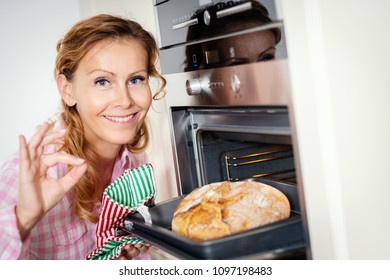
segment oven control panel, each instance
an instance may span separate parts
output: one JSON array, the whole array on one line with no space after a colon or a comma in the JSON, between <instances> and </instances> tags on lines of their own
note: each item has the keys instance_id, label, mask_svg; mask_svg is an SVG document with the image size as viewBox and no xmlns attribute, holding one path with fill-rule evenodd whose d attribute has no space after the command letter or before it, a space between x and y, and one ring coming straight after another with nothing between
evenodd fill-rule
<instances>
[{"instance_id":1,"label":"oven control panel","mask_svg":"<svg viewBox=\"0 0 390 280\"><path fill-rule=\"evenodd\" d=\"M287 64L287 60L277 60L264 63L256 63L187 72L170 75L166 75L169 81L166 87L166 102L169 107L176 106L185 106L224 105L232 106L251 105L287 105L290 93L289 80L289 76Z\"/></svg>"},{"instance_id":2,"label":"oven control panel","mask_svg":"<svg viewBox=\"0 0 390 280\"><path fill-rule=\"evenodd\" d=\"M224 83L223 81L219 81L215 82L216 81L210 81L206 78L202 78L204 79L190 79L186 81L186 91L188 95L195 95L208 94L212 94L213 90L222 88L224 87ZM239 81L237 77L236 80L239 84Z\"/></svg>"},{"instance_id":3,"label":"oven control panel","mask_svg":"<svg viewBox=\"0 0 390 280\"><path fill-rule=\"evenodd\" d=\"M225 82L221 80L222 81L211 81L207 78L196 78L194 79L188 79L186 82L186 86L185 84L187 94L191 96L193 95L212 94L214 90L223 89L225 86ZM233 93L237 93L240 91L241 85L241 81L238 74L235 73L231 75L229 83L230 87Z\"/></svg>"}]
</instances>

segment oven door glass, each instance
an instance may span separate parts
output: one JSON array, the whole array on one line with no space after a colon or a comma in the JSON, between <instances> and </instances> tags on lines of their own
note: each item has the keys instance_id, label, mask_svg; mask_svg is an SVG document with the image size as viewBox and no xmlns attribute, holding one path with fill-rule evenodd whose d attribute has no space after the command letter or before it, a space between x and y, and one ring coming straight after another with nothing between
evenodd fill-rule
<instances>
[{"instance_id":1,"label":"oven door glass","mask_svg":"<svg viewBox=\"0 0 390 280\"><path fill-rule=\"evenodd\" d=\"M281 107L250 107L238 108L173 108L172 113L174 143L176 156L176 162L180 183L179 194L187 194L195 188L212 182L245 180L251 178L262 178L279 180L291 183L296 183L293 150L291 142L291 133L288 119L287 108Z\"/></svg>"}]
</instances>

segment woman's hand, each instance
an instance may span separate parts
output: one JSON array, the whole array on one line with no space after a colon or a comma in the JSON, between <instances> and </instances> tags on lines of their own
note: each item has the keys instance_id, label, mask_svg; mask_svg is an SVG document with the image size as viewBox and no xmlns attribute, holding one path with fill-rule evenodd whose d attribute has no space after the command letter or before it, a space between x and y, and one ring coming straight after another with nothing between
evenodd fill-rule
<instances>
[{"instance_id":1,"label":"woman's hand","mask_svg":"<svg viewBox=\"0 0 390 280\"><path fill-rule=\"evenodd\" d=\"M19 189L18 194L18 203L16 207L16 215L20 234L22 239L26 236L34 225L53 207L57 204L66 193L75 185L85 172L87 167L83 160L64 152L55 152L51 154L44 154L43 149L45 145L53 144L61 140L64 136L65 131L49 132L50 125L45 122L34 135L28 144L24 136L19 136L20 152ZM73 166L72 170L63 177L58 180L46 175L47 169L59 163L69 164Z\"/></svg>"},{"instance_id":2,"label":"woman's hand","mask_svg":"<svg viewBox=\"0 0 390 280\"><path fill-rule=\"evenodd\" d=\"M148 251L150 246L149 244L136 244L134 245L130 244L126 244L122 250L121 255L116 259L119 260L131 260L140 254Z\"/></svg>"}]
</instances>

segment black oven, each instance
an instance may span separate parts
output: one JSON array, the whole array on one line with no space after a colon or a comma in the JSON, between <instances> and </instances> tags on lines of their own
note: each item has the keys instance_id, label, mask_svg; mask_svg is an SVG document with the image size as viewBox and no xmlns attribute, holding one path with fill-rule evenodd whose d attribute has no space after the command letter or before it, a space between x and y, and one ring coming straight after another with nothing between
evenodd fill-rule
<instances>
[{"instance_id":1,"label":"black oven","mask_svg":"<svg viewBox=\"0 0 390 280\"><path fill-rule=\"evenodd\" d=\"M161 203L150 209L154 225L146 225L141 217L136 215L129 217L131 231L178 258L187 259L255 258L260 259L306 259L308 254L308 238L305 233L297 178L299 174L299 158L294 147L289 104L290 86L283 22L278 9L278 2L273 0L247 1L168 0L155 2L155 14L159 29L162 74L167 78L166 103L168 108L177 183L177 198ZM283 191L290 200L293 215L287 220L220 240L204 242L193 242L177 236L169 229L174 209L182 198L196 188L211 182L257 180L270 184Z\"/></svg>"}]
</instances>

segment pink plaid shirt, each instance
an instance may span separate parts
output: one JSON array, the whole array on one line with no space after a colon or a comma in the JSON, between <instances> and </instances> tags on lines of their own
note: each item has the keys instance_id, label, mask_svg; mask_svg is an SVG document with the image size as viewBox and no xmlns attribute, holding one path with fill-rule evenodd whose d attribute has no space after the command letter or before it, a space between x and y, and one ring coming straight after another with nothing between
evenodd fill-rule
<instances>
[{"instance_id":1,"label":"pink plaid shirt","mask_svg":"<svg viewBox=\"0 0 390 280\"><path fill-rule=\"evenodd\" d=\"M73 191L68 192L61 201L46 214L35 226L30 232L28 236L22 241L18 231L15 212L15 207L17 204L17 194L19 178L19 157L17 152L3 165L0 171L0 259L84 259L87 254L96 248L96 224L84 220L77 217L71 209L73 198ZM124 146L117 158L114 167L111 181L113 181L121 175L125 169L131 169L136 168L147 162L146 154L133 155ZM66 164L58 164L48 170L47 174L55 178L60 178L66 174L68 170ZM49 146L45 148L45 153L54 152L55 146ZM138 259L148 259L148 253L136 257Z\"/></svg>"}]
</instances>

